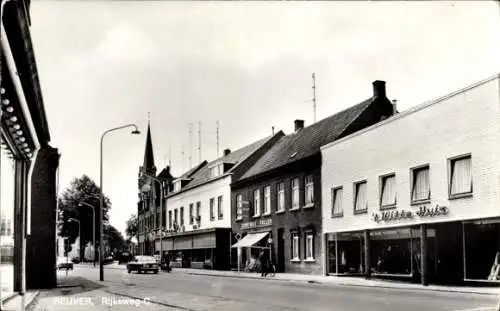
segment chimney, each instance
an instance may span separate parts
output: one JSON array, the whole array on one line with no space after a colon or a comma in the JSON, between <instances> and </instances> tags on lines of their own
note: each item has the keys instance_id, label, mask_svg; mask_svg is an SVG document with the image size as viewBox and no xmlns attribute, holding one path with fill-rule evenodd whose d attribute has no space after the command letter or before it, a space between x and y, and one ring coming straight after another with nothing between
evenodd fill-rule
<instances>
[{"instance_id":1,"label":"chimney","mask_svg":"<svg viewBox=\"0 0 500 311\"><path fill-rule=\"evenodd\" d=\"M398 113L397 108L397 101L395 98L393 101L392 99L393 114L394 115Z\"/></svg>"},{"instance_id":2,"label":"chimney","mask_svg":"<svg viewBox=\"0 0 500 311\"><path fill-rule=\"evenodd\" d=\"M225 149L224 152L224 156L226 156L230 154L231 152L231 150L229 149Z\"/></svg>"},{"instance_id":3,"label":"chimney","mask_svg":"<svg viewBox=\"0 0 500 311\"><path fill-rule=\"evenodd\" d=\"M295 132L299 131L299 130L304 128L304 120L300 120L298 119L294 121L295 128Z\"/></svg>"},{"instance_id":4,"label":"chimney","mask_svg":"<svg viewBox=\"0 0 500 311\"><path fill-rule=\"evenodd\" d=\"M373 85L373 95L375 98L380 97L384 98L385 96L386 98L386 91L385 86L386 82L385 81L377 80L372 83Z\"/></svg>"}]
</instances>

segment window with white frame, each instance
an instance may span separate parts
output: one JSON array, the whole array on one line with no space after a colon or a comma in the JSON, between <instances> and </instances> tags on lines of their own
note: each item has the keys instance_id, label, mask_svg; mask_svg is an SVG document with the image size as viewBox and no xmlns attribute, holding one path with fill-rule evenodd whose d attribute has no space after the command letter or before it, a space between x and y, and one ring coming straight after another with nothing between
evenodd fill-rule
<instances>
[{"instance_id":1,"label":"window with white frame","mask_svg":"<svg viewBox=\"0 0 500 311\"><path fill-rule=\"evenodd\" d=\"M178 210L176 209L174 209L174 226L178 226Z\"/></svg>"},{"instance_id":2,"label":"window with white frame","mask_svg":"<svg viewBox=\"0 0 500 311\"><path fill-rule=\"evenodd\" d=\"M331 188L332 202L332 217L338 217L343 216L342 196L343 192L343 188L341 187Z\"/></svg>"},{"instance_id":3,"label":"window with white frame","mask_svg":"<svg viewBox=\"0 0 500 311\"><path fill-rule=\"evenodd\" d=\"M256 216L260 216L260 193L259 189L258 189L254 191L254 203L253 205L254 211L253 215Z\"/></svg>"},{"instance_id":4,"label":"window with white frame","mask_svg":"<svg viewBox=\"0 0 500 311\"><path fill-rule=\"evenodd\" d=\"M354 212L356 213L362 213L367 212L367 184L366 180L361 182L355 183L355 191Z\"/></svg>"},{"instance_id":5,"label":"window with white frame","mask_svg":"<svg viewBox=\"0 0 500 311\"><path fill-rule=\"evenodd\" d=\"M172 224L173 226L172 219L172 211L168 211L168 225L169 229L172 229Z\"/></svg>"},{"instance_id":6,"label":"window with white frame","mask_svg":"<svg viewBox=\"0 0 500 311\"><path fill-rule=\"evenodd\" d=\"M450 175L449 187L450 191L450 196L458 196L466 194L471 194L473 190L472 187L471 159L470 155L458 158L451 159L449 163Z\"/></svg>"},{"instance_id":7,"label":"window with white frame","mask_svg":"<svg viewBox=\"0 0 500 311\"><path fill-rule=\"evenodd\" d=\"M222 196L218 196L218 207L217 205L218 213L218 218L219 220L223 219L223 205L222 207L223 202L223 198Z\"/></svg>"},{"instance_id":8,"label":"window with white frame","mask_svg":"<svg viewBox=\"0 0 500 311\"><path fill-rule=\"evenodd\" d=\"M240 194L238 194L236 198L236 205L237 209L236 214L236 219L238 219L238 220L243 218L243 202L242 195Z\"/></svg>"},{"instance_id":9,"label":"window with white frame","mask_svg":"<svg viewBox=\"0 0 500 311\"><path fill-rule=\"evenodd\" d=\"M200 216L201 210L201 203L199 200L196 204L196 213L195 220L197 221L201 221L201 214Z\"/></svg>"},{"instance_id":10,"label":"window with white frame","mask_svg":"<svg viewBox=\"0 0 500 311\"><path fill-rule=\"evenodd\" d=\"M313 232L307 232L305 238L305 246L306 254L305 259L308 260L314 260L314 236Z\"/></svg>"},{"instance_id":11,"label":"window with white frame","mask_svg":"<svg viewBox=\"0 0 500 311\"><path fill-rule=\"evenodd\" d=\"M180 210L180 226L184 226L184 207L181 207Z\"/></svg>"},{"instance_id":12,"label":"window with white frame","mask_svg":"<svg viewBox=\"0 0 500 311\"><path fill-rule=\"evenodd\" d=\"M212 222L215 218L214 209L215 202L215 198L211 198L209 202L210 214L210 219Z\"/></svg>"},{"instance_id":13,"label":"window with white frame","mask_svg":"<svg viewBox=\"0 0 500 311\"><path fill-rule=\"evenodd\" d=\"M193 210L194 208L194 204L189 204L189 224L193 224L194 220Z\"/></svg>"},{"instance_id":14,"label":"window with white frame","mask_svg":"<svg viewBox=\"0 0 500 311\"><path fill-rule=\"evenodd\" d=\"M313 205L314 203L314 186L313 175L309 175L305 177L305 205L308 206Z\"/></svg>"},{"instance_id":15,"label":"window with white frame","mask_svg":"<svg viewBox=\"0 0 500 311\"><path fill-rule=\"evenodd\" d=\"M380 179L381 194L380 199L380 207L383 208L387 208L394 207L396 204L396 178L395 174L391 174L391 175L382 176Z\"/></svg>"},{"instance_id":16,"label":"window with white frame","mask_svg":"<svg viewBox=\"0 0 500 311\"><path fill-rule=\"evenodd\" d=\"M270 186L266 186L264 189L264 206L263 214L265 215L269 215L271 212L271 188Z\"/></svg>"},{"instance_id":17,"label":"window with white frame","mask_svg":"<svg viewBox=\"0 0 500 311\"><path fill-rule=\"evenodd\" d=\"M175 182L174 183L174 191L178 191L181 190L181 182L180 180Z\"/></svg>"},{"instance_id":18,"label":"window with white frame","mask_svg":"<svg viewBox=\"0 0 500 311\"><path fill-rule=\"evenodd\" d=\"M285 209L285 190L284 183L282 182L277 184L277 211L284 211Z\"/></svg>"},{"instance_id":19,"label":"window with white frame","mask_svg":"<svg viewBox=\"0 0 500 311\"><path fill-rule=\"evenodd\" d=\"M298 209L299 207L299 179L297 178L295 178L293 179L292 180L291 186L292 190L292 209Z\"/></svg>"},{"instance_id":20,"label":"window with white frame","mask_svg":"<svg viewBox=\"0 0 500 311\"><path fill-rule=\"evenodd\" d=\"M300 260L300 237L298 232L293 232L291 235L291 260Z\"/></svg>"},{"instance_id":21,"label":"window with white frame","mask_svg":"<svg viewBox=\"0 0 500 311\"><path fill-rule=\"evenodd\" d=\"M210 174L212 178L218 177L219 176L223 174L223 164L219 164L210 168Z\"/></svg>"},{"instance_id":22,"label":"window with white frame","mask_svg":"<svg viewBox=\"0 0 500 311\"><path fill-rule=\"evenodd\" d=\"M429 200L431 191L430 189L429 166L426 166L418 168L412 169L412 192L411 194L412 202L415 202Z\"/></svg>"}]
</instances>

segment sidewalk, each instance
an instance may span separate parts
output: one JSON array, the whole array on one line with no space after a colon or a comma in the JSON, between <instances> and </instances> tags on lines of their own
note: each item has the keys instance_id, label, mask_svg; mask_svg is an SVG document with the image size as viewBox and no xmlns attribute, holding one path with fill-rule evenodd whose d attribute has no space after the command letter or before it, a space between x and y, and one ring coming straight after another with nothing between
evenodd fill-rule
<instances>
[{"instance_id":1,"label":"sidewalk","mask_svg":"<svg viewBox=\"0 0 500 311\"><path fill-rule=\"evenodd\" d=\"M70 277L60 277L58 288L45 291L41 291L39 295L27 310L30 311L81 311L88 310L105 311L113 310L122 311L140 308L140 309L153 311L162 310L172 311L179 309L170 308L157 304L151 302L146 299L137 298L117 293L110 293L106 287L80 277Z\"/></svg>"}]
</instances>

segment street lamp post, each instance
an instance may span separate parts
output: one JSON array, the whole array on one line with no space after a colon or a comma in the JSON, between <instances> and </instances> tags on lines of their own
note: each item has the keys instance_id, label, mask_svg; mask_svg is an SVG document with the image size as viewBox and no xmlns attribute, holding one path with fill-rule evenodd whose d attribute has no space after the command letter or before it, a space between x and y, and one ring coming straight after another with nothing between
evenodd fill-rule
<instances>
[{"instance_id":1,"label":"street lamp post","mask_svg":"<svg viewBox=\"0 0 500 311\"><path fill-rule=\"evenodd\" d=\"M95 268L96 262L96 254L95 235L95 210L94 206L84 202L79 202L79 206L86 206L92 208L93 214L93 232L92 230L93 236L93 264Z\"/></svg>"},{"instance_id":2,"label":"street lamp post","mask_svg":"<svg viewBox=\"0 0 500 311\"><path fill-rule=\"evenodd\" d=\"M149 178L154 181L158 182L158 183L160 186L160 217L159 221L160 235L160 245L159 249L160 253L160 263L163 256L162 247L162 243L163 233L162 226L163 206L163 186L162 182L158 179L154 177L148 175L144 175L148 178ZM155 236L155 240L156 242L156 238Z\"/></svg>"},{"instance_id":3,"label":"street lamp post","mask_svg":"<svg viewBox=\"0 0 500 311\"><path fill-rule=\"evenodd\" d=\"M103 256L104 252L103 237L103 142L105 135L113 131L133 127L134 129L130 134L140 134L137 125L133 124L129 124L122 126L118 127L107 130L102 134L100 141L100 200L100 225L99 223L100 231L100 246L99 244L100 250L99 254L100 274L100 281L104 281L104 271Z\"/></svg>"}]
</instances>

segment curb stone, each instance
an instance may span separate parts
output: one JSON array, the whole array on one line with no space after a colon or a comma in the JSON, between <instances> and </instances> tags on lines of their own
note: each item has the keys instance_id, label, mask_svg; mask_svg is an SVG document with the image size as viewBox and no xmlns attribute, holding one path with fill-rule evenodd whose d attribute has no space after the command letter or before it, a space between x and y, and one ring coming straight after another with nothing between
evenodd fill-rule
<instances>
[{"instance_id":1,"label":"curb stone","mask_svg":"<svg viewBox=\"0 0 500 311\"><path fill-rule=\"evenodd\" d=\"M446 292L450 293L469 294L481 295L492 296L496 296L500 294L500 287L498 293L480 292L469 291L463 290L455 290L440 288L418 287L412 288L408 288L393 286L389 286L381 284L375 285L352 284L346 283L334 283L324 282L313 280L296 280L284 279L264 278L249 276L241 276L209 274L200 273L192 272L186 272L190 275L205 276L221 277L232 278L243 278L250 279L267 280L267 279L276 281L287 282L304 283L322 285L333 285L357 287L370 288L375 287L387 289L410 290L425 291L430 292L428 291Z\"/></svg>"}]
</instances>

